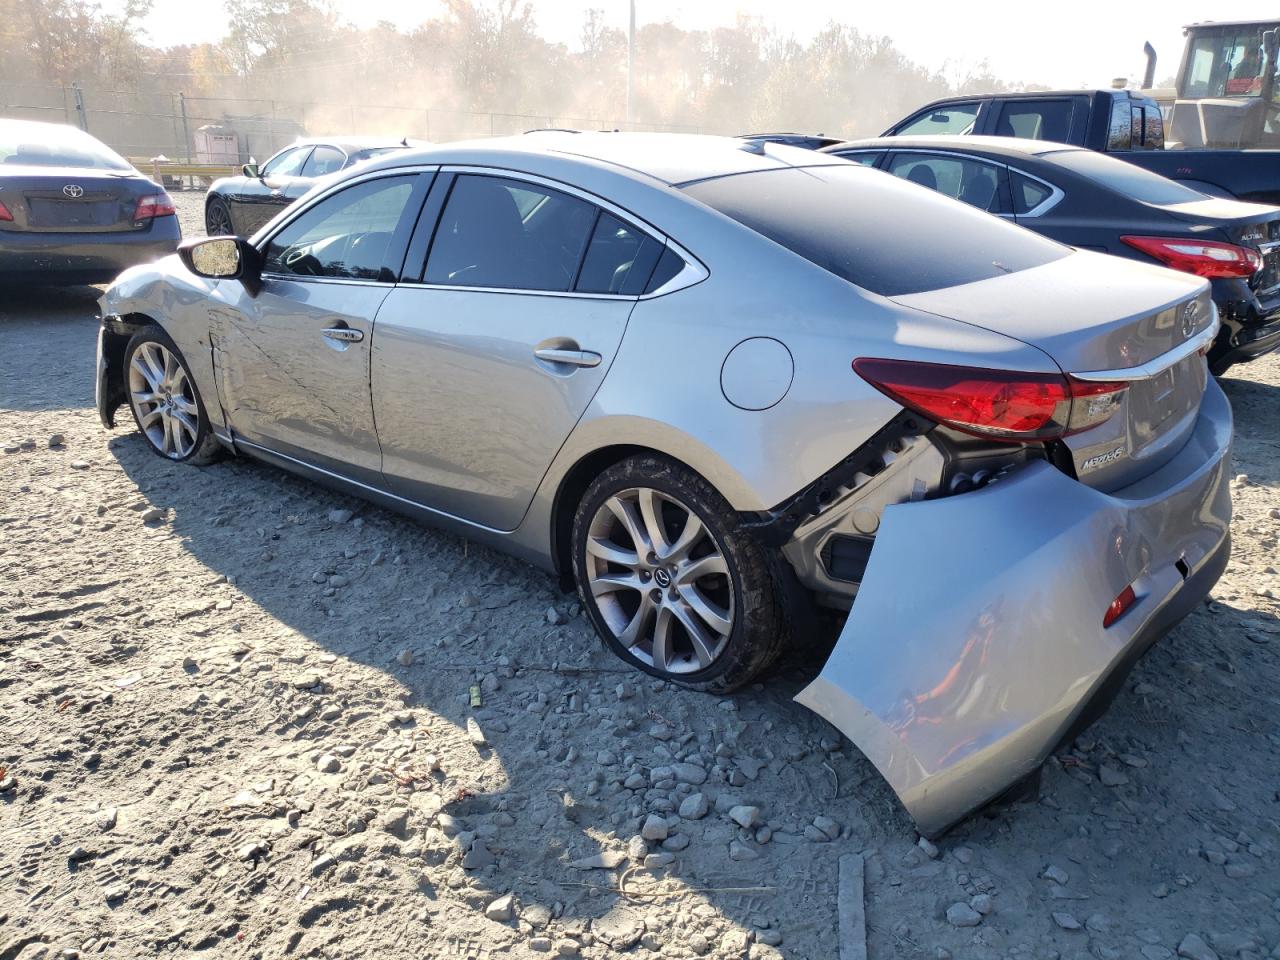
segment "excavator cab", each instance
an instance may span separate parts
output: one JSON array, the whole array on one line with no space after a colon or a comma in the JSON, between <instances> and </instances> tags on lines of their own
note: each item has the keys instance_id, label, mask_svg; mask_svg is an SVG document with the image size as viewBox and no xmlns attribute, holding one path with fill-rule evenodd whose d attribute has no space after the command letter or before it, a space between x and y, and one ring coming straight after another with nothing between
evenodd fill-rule
<instances>
[{"instance_id":1,"label":"excavator cab","mask_svg":"<svg viewBox=\"0 0 1280 960\"><path fill-rule=\"evenodd\" d=\"M1280 20L1191 24L1184 28L1186 43L1176 81L1176 97L1166 115L1167 139L1169 148L1280 148L1280 88L1277 84L1277 36Z\"/></svg>"}]
</instances>

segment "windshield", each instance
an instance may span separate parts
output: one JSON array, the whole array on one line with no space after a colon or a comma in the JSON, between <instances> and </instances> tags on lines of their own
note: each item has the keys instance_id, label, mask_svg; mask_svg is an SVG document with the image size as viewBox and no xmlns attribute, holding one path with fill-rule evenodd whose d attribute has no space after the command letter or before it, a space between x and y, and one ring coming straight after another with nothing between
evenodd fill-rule
<instances>
[{"instance_id":1,"label":"windshield","mask_svg":"<svg viewBox=\"0 0 1280 960\"><path fill-rule=\"evenodd\" d=\"M1275 24L1260 24L1252 26L1233 28L1211 34L1198 36L1191 42L1186 78L1180 96L1189 99L1209 97L1256 97L1261 96L1265 56L1263 46L1262 33ZM1276 85L1272 92L1273 99L1280 91L1280 85Z\"/></svg>"},{"instance_id":2,"label":"windshield","mask_svg":"<svg viewBox=\"0 0 1280 960\"><path fill-rule=\"evenodd\" d=\"M1042 154L1040 159L1046 159L1115 192L1148 204L1166 206L1205 200L1204 195L1181 184L1127 162L1089 150L1067 150Z\"/></svg>"},{"instance_id":3,"label":"windshield","mask_svg":"<svg viewBox=\"0 0 1280 960\"><path fill-rule=\"evenodd\" d=\"M1068 248L929 189L859 165L777 169L719 177L694 183L683 188L687 194L830 272L866 290L889 297L940 289L1008 274L1049 263L1068 254Z\"/></svg>"},{"instance_id":4,"label":"windshield","mask_svg":"<svg viewBox=\"0 0 1280 960\"><path fill-rule=\"evenodd\" d=\"M131 170L129 163L96 139L73 127L52 124L16 121L12 122L0 122L0 164L71 167L108 170Z\"/></svg>"}]
</instances>

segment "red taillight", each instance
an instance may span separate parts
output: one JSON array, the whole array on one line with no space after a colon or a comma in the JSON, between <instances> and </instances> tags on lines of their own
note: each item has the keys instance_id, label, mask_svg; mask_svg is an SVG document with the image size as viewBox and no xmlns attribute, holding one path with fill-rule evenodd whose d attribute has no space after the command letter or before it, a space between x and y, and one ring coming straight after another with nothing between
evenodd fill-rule
<instances>
[{"instance_id":1,"label":"red taillight","mask_svg":"<svg viewBox=\"0 0 1280 960\"><path fill-rule=\"evenodd\" d=\"M1136 594L1133 586L1129 585L1113 600L1104 613L1103 628L1108 628L1117 620L1132 606L1136 599Z\"/></svg>"},{"instance_id":2,"label":"red taillight","mask_svg":"<svg viewBox=\"0 0 1280 960\"><path fill-rule=\"evenodd\" d=\"M1122 241L1158 260L1170 268L1208 278L1248 278L1263 267L1262 255L1256 250L1224 242L1192 239L1133 236L1121 236Z\"/></svg>"},{"instance_id":3,"label":"red taillight","mask_svg":"<svg viewBox=\"0 0 1280 960\"><path fill-rule=\"evenodd\" d=\"M2 201L0 201L0 221L8 222L12 222L14 219L11 213Z\"/></svg>"},{"instance_id":4,"label":"red taillight","mask_svg":"<svg viewBox=\"0 0 1280 960\"><path fill-rule=\"evenodd\" d=\"M935 363L866 358L854 360L853 368L861 377L898 402L928 418L971 434L1017 443L1055 439L1093 427L1109 418L1116 410L1127 384L1080 381L1060 374L1014 372Z\"/></svg>"},{"instance_id":5,"label":"red taillight","mask_svg":"<svg viewBox=\"0 0 1280 960\"><path fill-rule=\"evenodd\" d=\"M137 201L133 217L134 222L138 222L162 216L175 215L176 211L171 199L165 192L160 194L144 196Z\"/></svg>"}]
</instances>

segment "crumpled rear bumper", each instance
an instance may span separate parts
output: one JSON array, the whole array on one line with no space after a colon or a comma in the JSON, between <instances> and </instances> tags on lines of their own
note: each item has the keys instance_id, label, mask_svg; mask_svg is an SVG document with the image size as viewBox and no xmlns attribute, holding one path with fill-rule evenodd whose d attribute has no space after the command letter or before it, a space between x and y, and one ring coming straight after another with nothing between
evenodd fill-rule
<instances>
[{"instance_id":1,"label":"crumpled rear bumper","mask_svg":"<svg viewBox=\"0 0 1280 960\"><path fill-rule=\"evenodd\" d=\"M1093 716L1141 654L1203 600L1225 567L1230 546L1229 448L1233 421L1227 399L1211 379L1193 435L1174 460L1137 483L1114 493L1101 493L1039 462L972 494L887 507L851 614L820 676L795 698L833 723L876 765L925 835L937 835L1038 769L1059 742ZM1131 583L1138 599L1113 626L1103 629L1104 610Z\"/></svg>"}]
</instances>

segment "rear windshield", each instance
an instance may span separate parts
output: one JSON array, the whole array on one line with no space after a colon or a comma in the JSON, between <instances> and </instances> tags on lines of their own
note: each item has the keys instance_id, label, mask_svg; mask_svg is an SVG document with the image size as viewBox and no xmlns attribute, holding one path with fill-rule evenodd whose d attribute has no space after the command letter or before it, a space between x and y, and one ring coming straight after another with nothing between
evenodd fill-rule
<instances>
[{"instance_id":1,"label":"rear windshield","mask_svg":"<svg viewBox=\"0 0 1280 960\"><path fill-rule=\"evenodd\" d=\"M1068 255L1068 248L924 187L853 164L760 171L701 181L683 188L689 195L851 283L882 296L899 296L965 284L1039 266Z\"/></svg>"},{"instance_id":2,"label":"rear windshield","mask_svg":"<svg viewBox=\"0 0 1280 960\"><path fill-rule=\"evenodd\" d=\"M1054 151L1041 156L1108 189L1148 204L1166 206L1204 200L1204 195L1176 182L1122 160L1089 150Z\"/></svg>"},{"instance_id":3,"label":"rear windshield","mask_svg":"<svg viewBox=\"0 0 1280 960\"><path fill-rule=\"evenodd\" d=\"M72 127L50 124L0 123L0 164L11 165L55 166L110 170L131 170L129 163L91 136Z\"/></svg>"}]
</instances>

